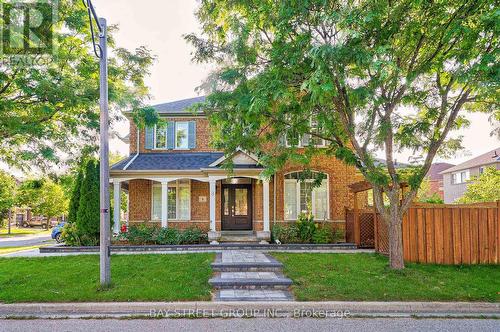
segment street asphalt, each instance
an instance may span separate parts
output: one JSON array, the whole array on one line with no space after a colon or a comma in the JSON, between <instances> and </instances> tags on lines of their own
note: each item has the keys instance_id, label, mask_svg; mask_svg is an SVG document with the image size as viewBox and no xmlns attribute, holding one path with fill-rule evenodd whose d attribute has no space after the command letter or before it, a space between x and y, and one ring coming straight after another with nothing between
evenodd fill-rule
<instances>
[{"instance_id":1,"label":"street asphalt","mask_svg":"<svg viewBox=\"0 0 500 332\"><path fill-rule=\"evenodd\" d=\"M452 332L469 331L500 331L500 320L480 319L423 319L401 318L371 318L333 319L291 319L273 318L263 319L256 318L252 319L128 319L124 320L108 319L88 319L82 320L68 319L58 320L54 319L34 320L6 320L0 321L0 331L29 331L33 332L38 331L108 331L112 332L121 331L196 331L262 331L266 330L275 332L282 331L286 332L299 331L367 331L371 332L382 331L448 331Z\"/></svg>"},{"instance_id":2,"label":"street asphalt","mask_svg":"<svg viewBox=\"0 0 500 332\"><path fill-rule=\"evenodd\" d=\"M33 246L37 245L55 243L55 241L51 239L51 234L35 234L33 235L20 236L4 237L0 238L0 247L8 247Z\"/></svg>"}]
</instances>

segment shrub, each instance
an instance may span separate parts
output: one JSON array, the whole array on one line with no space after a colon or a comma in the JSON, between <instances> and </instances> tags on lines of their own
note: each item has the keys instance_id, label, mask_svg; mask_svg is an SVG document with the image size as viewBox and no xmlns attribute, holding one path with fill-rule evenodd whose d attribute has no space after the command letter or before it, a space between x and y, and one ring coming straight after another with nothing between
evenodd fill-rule
<instances>
[{"instance_id":1,"label":"shrub","mask_svg":"<svg viewBox=\"0 0 500 332\"><path fill-rule=\"evenodd\" d=\"M157 232L154 237L154 241L156 244L167 245L176 245L181 244L181 237L178 230L173 228L160 228Z\"/></svg>"},{"instance_id":2,"label":"shrub","mask_svg":"<svg viewBox=\"0 0 500 332\"><path fill-rule=\"evenodd\" d=\"M184 244L196 244L205 243L209 240L207 234L200 229L198 228L189 228L179 233L181 236L181 243Z\"/></svg>"},{"instance_id":3,"label":"shrub","mask_svg":"<svg viewBox=\"0 0 500 332\"><path fill-rule=\"evenodd\" d=\"M272 228L271 237L272 235L272 241L275 242L278 240L282 243L297 243L299 242L298 231L297 226L294 224L275 224Z\"/></svg>"},{"instance_id":4,"label":"shrub","mask_svg":"<svg viewBox=\"0 0 500 332\"><path fill-rule=\"evenodd\" d=\"M298 221L296 223L298 231L298 236L300 240L301 243L311 243L314 234L318 225L314 223L313 217L312 215L300 214L299 217Z\"/></svg>"},{"instance_id":5,"label":"shrub","mask_svg":"<svg viewBox=\"0 0 500 332\"><path fill-rule=\"evenodd\" d=\"M326 227L322 228L318 228L313 235L312 238L313 243L318 244L324 244L331 243L332 241L332 230Z\"/></svg>"},{"instance_id":6,"label":"shrub","mask_svg":"<svg viewBox=\"0 0 500 332\"><path fill-rule=\"evenodd\" d=\"M80 192L80 199L78 208L76 224L82 244L99 242L100 222L99 189L99 162L95 160L89 160L86 165L85 169L85 173Z\"/></svg>"},{"instance_id":7,"label":"shrub","mask_svg":"<svg viewBox=\"0 0 500 332\"><path fill-rule=\"evenodd\" d=\"M153 244L155 235L157 228L155 227L149 227L146 225L142 224L140 225L134 225L129 227L128 232L124 234L124 238L131 244Z\"/></svg>"},{"instance_id":8,"label":"shrub","mask_svg":"<svg viewBox=\"0 0 500 332\"><path fill-rule=\"evenodd\" d=\"M66 245L73 246L78 246L82 245L77 229L76 225L72 222L69 222L64 225L62 232L62 239L65 243Z\"/></svg>"}]
</instances>

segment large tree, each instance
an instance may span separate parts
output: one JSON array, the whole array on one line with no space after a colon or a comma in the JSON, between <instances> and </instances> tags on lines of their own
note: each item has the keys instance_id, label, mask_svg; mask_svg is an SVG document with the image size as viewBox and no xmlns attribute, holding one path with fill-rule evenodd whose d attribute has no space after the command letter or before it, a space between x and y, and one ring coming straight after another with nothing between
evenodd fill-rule
<instances>
[{"instance_id":1,"label":"large tree","mask_svg":"<svg viewBox=\"0 0 500 332\"><path fill-rule=\"evenodd\" d=\"M303 1L287 0L203 0L197 12L202 29L202 35L191 34L185 38L196 47L194 61L215 63L217 68L206 85L212 90L205 106L216 129L214 136L216 145L229 153L239 147L258 153L270 174L289 161L308 164L317 153L333 155L356 167L373 186L376 208L389 227L390 267L397 269L404 268L402 249L402 220L437 152L448 152L460 146L460 137L450 138L449 132L461 128L468 123L461 111L468 110L491 112L498 106L499 76L498 11L494 0L461 1L449 0L427 1L406 0L402 1L362 0L356 1L312 0ZM395 165L395 153L404 150L423 156L423 164L403 173ZM305 134L311 143L318 139L326 140L327 148L316 148L311 144L303 151L296 146ZM386 164L380 167L373 158L378 149L385 153ZM400 186L404 180L410 184L410 189L401 198ZM289 146L273 144L285 138ZM389 206L384 206L383 193L388 196Z\"/></svg>"},{"instance_id":2,"label":"large tree","mask_svg":"<svg viewBox=\"0 0 500 332\"><path fill-rule=\"evenodd\" d=\"M19 187L16 197L16 203L20 206L30 208L33 215L46 216L49 222L51 217L57 217L67 213L68 205L68 200L62 187L62 186L56 183L49 178L41 178L43 179L28 180L24 181Z\"/></svg>"},{"instance_id":3,"label":"large tree","mask_svg":"<svg viewBox=\"0 0 500 332\"><path fill-rule=\"evenodd\" d=\"M50 6L56 6L57 19L53 26L53 40L56 47L51 55L32 55L27 58L35 64L27 65L25 61L14 61L15 57L3 53L0 57L0 161L22 168L28 168L35 165L40 168L50 166L59 161L62 157L66 159L79 154L82 144L95 145L97 130L99 126L98 100L99 96L99 63L92 50L87 12L81 0L65 0L49 1ZM116 117L120 108L134 109L140 105L147 92L144 80L154 59L147 48L139 47L134 52L115 46L113 36L116 26L110 26L108 38L109 46L109 97L112 119ZM0 0L0 5L5 4L6 0Z\"/></svg>"},{"instance_id":4,"label":"large tree","mask_svg":"<svg viewBox=\"0 0 500 332\"><path fill-rule=\"evenodd\" d=\"M3 221L8 214L9 209L10 209L14 206L15 202L16 183L13 176L5 172L0 170L0 226L3 226Z\"/></svg>"}]
</instances>

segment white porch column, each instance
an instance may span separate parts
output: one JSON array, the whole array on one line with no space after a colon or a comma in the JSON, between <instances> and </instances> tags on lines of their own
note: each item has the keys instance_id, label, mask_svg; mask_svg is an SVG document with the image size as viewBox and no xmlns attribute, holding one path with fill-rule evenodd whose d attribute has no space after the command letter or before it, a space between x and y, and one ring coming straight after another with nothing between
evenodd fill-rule
<instances>
[{"instance_id":1,"label":"white porch column","mask_svg":"<svg viewBox=\"0 0 500 332\"><path fill-rule=\"evenodd\" d=\"M210 221L210 230L213 232L217 231L216 230L216 180L210 180L209 183L209 201Z\"/></svg>"},{"instance_id":2,"label":"white porch column","mask_svg":"<svg viewBox=\"0 0 500 332\"><path fill-rule=\"evenodd\" d=\"M269 180L265 179L264 181L263 179L263 223L264 221L263 230L265 232L270 232L270 226L269 205Z\"/></svg>"},{"instance_id":3,"label":"white porch column","mask_svg":"<svg viewBox=\"0 0 500 332\"><path fill-rule=\"evenodd\" d=\"M113 216L114 218L113 233L116 234L120 233L120 226L121 208L120 210L121 202L121 182L114 179L113 182L113 189L114 203Z\"/></svg>"},{"instance_id":4,"label":"white porch column","mask_svg":"<svg viewBox=\"0 0 500 332\"><path fill-rule=\"evenodd\" d=\"M168 226L168 179L165 179L161 181L161 226L165 228L169 227Z\"/></svg>"}]
</instances>

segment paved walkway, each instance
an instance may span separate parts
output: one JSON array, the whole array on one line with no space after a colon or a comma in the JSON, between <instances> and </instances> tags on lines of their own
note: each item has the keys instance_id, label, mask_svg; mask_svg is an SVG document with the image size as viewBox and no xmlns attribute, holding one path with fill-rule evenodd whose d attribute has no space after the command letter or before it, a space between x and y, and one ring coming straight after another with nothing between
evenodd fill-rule
<instances>
[{"instance_id":1,"label":"paved walkway","mask_svg":"<svg viewBox=\"0 0 500 332\"><path fill-rule=\"evenodd\" d=\"M263 252L231 250L217 254L216 261L211 265L216 274L209 282L215 289L214 301L289 301L294 299L288 289L293 282L282 274L282 264Z\"/></svg>"}]
</instances>

